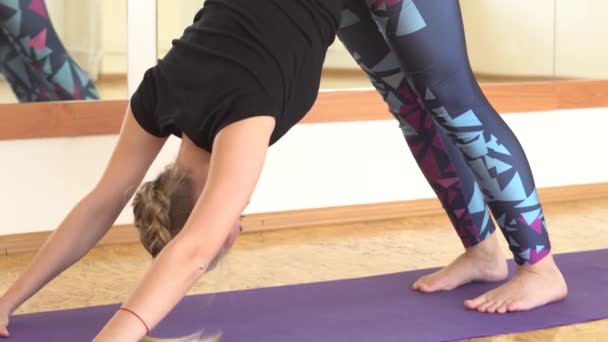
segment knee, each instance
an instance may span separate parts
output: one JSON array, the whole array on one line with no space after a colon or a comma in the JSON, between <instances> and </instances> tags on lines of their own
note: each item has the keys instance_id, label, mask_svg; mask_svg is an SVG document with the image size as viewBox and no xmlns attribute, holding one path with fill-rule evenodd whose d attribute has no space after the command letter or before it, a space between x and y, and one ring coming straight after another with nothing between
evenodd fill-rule
<instances>
[{"instance_id":1,"label":"knee","mask_svg":"<svg viewBox=\"0 0 608 342\"><path fill-rule=\"evenodd\" d=\"M418 91L426 106L431 110L435 112L444 110L451 114L460 114L474 109L475 106L484 96L475 79L469 71L462 69L450 69L431 76L427 75L422 75L423 79L416 83L420 84Z\"/></svg>"}]
</instances>

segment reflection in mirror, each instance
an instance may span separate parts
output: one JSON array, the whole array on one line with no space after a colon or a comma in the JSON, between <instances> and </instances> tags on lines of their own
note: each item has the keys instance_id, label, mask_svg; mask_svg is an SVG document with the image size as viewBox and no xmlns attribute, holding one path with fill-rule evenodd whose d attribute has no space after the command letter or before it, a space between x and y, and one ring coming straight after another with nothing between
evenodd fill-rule
<instances>
[{"instance_id":1,"label":"reflection in mirror","mask_svg":"<svg viewBox=\"0 0 608 342\"><path fill-rule=\"evenodd\" d=\"M123 99L127 97L126 84L126 0L103 1L99 0L0 0L0 102L33 102L106 99Z\"/></svg>"},{"instance_id":2,"label":"reflection in mirror","mask_svg":"<svg viewBox=\"0 0 608 342\"><path fill-rule=\"evenodd\" d=\"M605 42L608 31L608 20L605 19L608 12L608 2L604 0L587 0L582 3L577 1L556 0L556 74L558 78L575 79L608 79L608 47Z\"/></svg>"},{"instance_id":3,"label":"reflection in mirror","mask_svg":"<svg viewBox=\"0 0 608 342\"><path fill-rule=\"evenodd\" d=\"M174 0L157 0L158 14L158 27L157 31L158 43L158 56L162 57L168 52L171 47L172 40L180 37L186 27L192 24L194 16L202 6L205 0L180 0L177 2Z\"/></svg>"},{"instance_id":4,"label":"reflection in mirror","mask_svg":"<svg viewBox=\"0 0 608 342\"><path fill-rule=\"evenodd\" d=\"M556 0L538 0L534 1L522 0L460 0L469 57L475 75L480 83L487 82L501 82L544 81L553 79L555 75L554 54ZM339 39L328 50L321 88L334 89L372 87L370 82ZM203 2L199 0L181 0L177 4L171 0L159 0L159 38L159 56L163 56L170 48L172 39L181 35L184 28L192 22L192 18ZM401 21L409 21L413 27L425 19L412 6L405 15L401 15ZM360 21L360 15L353 12L343 11L342 28ZM368 29L376 31L373 37L378 36L378 25L372 22ZM369 42L372 38L365 36L366 46L374 47L374 44ZM361 47L361 42L355 42L354 46ZM358 0L364 5L365 0Z\"/></svg>"}]
</instances>

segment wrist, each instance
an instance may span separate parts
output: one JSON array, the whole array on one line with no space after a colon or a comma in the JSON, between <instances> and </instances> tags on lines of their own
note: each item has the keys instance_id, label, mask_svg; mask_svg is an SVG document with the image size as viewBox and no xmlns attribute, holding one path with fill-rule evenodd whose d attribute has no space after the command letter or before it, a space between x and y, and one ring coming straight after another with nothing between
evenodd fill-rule
<instances>
[{"instance_id":1,"label":"wrist","mask_svg":"<svg viewBox=\"0 0 608 342\"><path fill-rule=\"evenodd\" d=\"M134 311L124 306L121 306L118 310L118 312L122 312L121 311L130 315L135 318L142 324L145 329L146 333L146 335L150 333L150 330L148 324L144 321L140 315L139 315Z\"/></svg>"},{"instance_id":2,"label":"wrist","mask_svg":"<svg viewBox=\"0 0 608 342\"><path fill-rule=\"evenodd\" d=\"M104 327L96 337L93 342L118 341L138 341L148 333L148 329L147 325L144 325L141 320L131 313L124 310L119 309L108 323Z\"/></svg>"},{"instance_id":3,"label":"wrist","mask_svg":"<svg viewBox=\"0 0 608 342\"><path fill-rule=\"evenodd\" d=\"M0 297L0 313L5 313L9 315L10 315L16 310L17 304L16 306L16 301L10 299L8 296L4 295L5 296Z\"/></svg>"}]
</instances>

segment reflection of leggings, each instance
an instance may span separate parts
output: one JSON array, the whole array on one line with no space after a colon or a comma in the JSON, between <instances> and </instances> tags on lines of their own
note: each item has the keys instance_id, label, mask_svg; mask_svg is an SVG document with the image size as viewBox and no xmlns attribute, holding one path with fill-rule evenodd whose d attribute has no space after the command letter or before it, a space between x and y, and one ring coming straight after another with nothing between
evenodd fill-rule
<instances>
[{"instance_id":1,"label":"reflection of leggings","mask_svg":"<svg viewBox=\"0 0 608 342\"><path fill-rule=\"evenodd\" d=\"M542 259L551 249L543 215L530 169L524 152L514 134L486 100L472 74L468 60L461 15L458 0L348 0L342 15L342 22L339 37L388 104L390 110L399 122L410 148L423 172L444 206L465 246L475 245L495 231L485 204L489 207L506 238L517 262L521 264L533 264Z\"/></svg>"},{"instance_id":2,"label":"reflection of leggings","mask_svg":"<svg viewBox=\"0 0 608 342\"><path fill-rule=\"evenodd\" d=\"M70 56L59 39L51 23L43 0L0 0L0 72L5 75L19 101L23 102L61 100L98 99L98 94L94 84L85 73Z\"/></svg>"}]
</instances>

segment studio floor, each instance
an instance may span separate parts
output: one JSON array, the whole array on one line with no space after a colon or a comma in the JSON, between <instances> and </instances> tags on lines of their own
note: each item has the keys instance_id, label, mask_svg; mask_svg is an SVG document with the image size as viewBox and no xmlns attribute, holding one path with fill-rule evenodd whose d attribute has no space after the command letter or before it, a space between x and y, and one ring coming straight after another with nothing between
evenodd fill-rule
<instances>
[{"instance_id":1,"label":"studio floor","mask_svg":"<svg viewBox=\"0 0 608 342\"><path fill-rule=\"evenodd\" d=\"M206 276L191 292L193 294L350 278L445 265L461 252L461 246L447 219L441 216L431 216L382 221L292 229L242 235L230 254L215 271ZM21 307L18 313L64 309L123 302L151 261L139 245L116 245L96 248L86 257ZM555 252L559 253L607 248L608 198L546 205L545 210ZM477 339L471 341L535 341L605 341L608 334L608 320L593 322L510 335ZM31 253L0 257L0 292L4 291L24 269L33 256ZM411 284L403 284L403 290L407 291ZM502 243L506 254L508 247Z\"/></svg>"}]
</instances>

